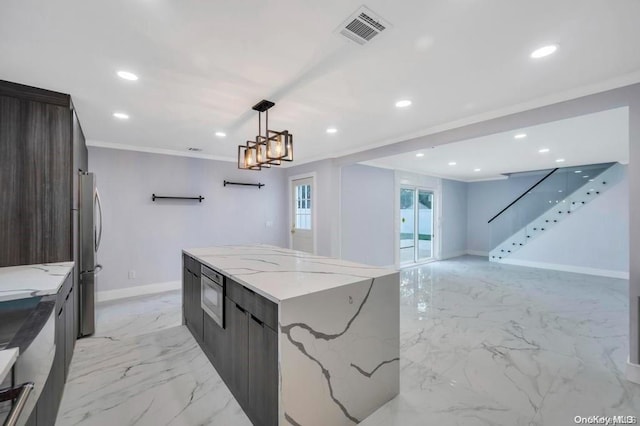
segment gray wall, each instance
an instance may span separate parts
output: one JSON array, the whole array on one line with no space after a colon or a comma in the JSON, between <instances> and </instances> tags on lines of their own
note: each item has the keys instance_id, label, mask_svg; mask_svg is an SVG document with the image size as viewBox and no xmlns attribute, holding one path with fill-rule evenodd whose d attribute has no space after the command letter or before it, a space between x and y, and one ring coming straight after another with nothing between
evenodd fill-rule
<instances>
[{"instance_id":1,"label":"gray wall","mask_svg":"<svg viewBox=\"0 0 640 426\"><path fill-rule=\"evenodd\" d=\"M467 251L467 222L468 200L468 183L444 179L442 181L442 195L441 199L442 205L441 232L442 241L440 257L444 259L464 255Z\"/></svg>"},{"instance_id":2,"label":"gray wall","mask_svg":"<svg viewBox=\"0 0 640 426\"><path fill-rule=\"evenodd\" d=\"M490 247L490 235L488 221L490 219L545 175L544 174L535 174L513 175L510 179L469 183L468 187L467 208L467 251L476 254L488 254Z\"/></svg>"},{"instance_id":3,"label":"gray wall","mask_svg":"<svg viewBox=\"0 0 640 426\"><path fill-rule=\"evenodd\" d=\"M315 173L316 211L317 243L317 255L339 257L339 213L338 209L340 193L339 181L340 177L340 171L330 159L305 164L285 169L287 178L311 173ZM289 195L287 195L284 200L285 216L287 223L290 219ZM286 247L289 247L289 240L287 236ZM285 185L288 192L288 181Z\"/></svg>"},{"instance_id":4,"label":"gray wall","mask_svg":"<svg viewBox=\"0 0 640 426\"><path fill-rule=\"evenodd\" d=\"M552 228L552 230L538 237L509 257L510 260L516 260L554 265L603 270L603 274L607 272L629 273L629 190L626 166L622 171L623 179L582 208L578 210Z\"/></svg>"},{"instance_id":5,"label":"gray wall","mask_svg":"<svg viewBox=\"0 0 640 426\"><path fill-rule=\"evenodd\" d=\"M341 185L341 229L342 233L341 252L343 259L380 266L389 266L394 264L394 199L395 195L394 172L390 170L362 165L350 165L342 168Z\"/></svg>"},{"instance_id":6,"label":"gray wall","mask_svg":"<svg viewBox=\"0 0 640 426\"><path fill-rule=\"evenodd\" d=\"M284 246L286 233L284 215L286 179L283 170L276 169L254 173L238 170L234 163L129 151L89 147L89 169L96 174L104 212L104 234L97 260L105 267L98 278L98 292L147 284L181 280L181 249L226 244L265 243ZM202 203L187 201L151 200L152 193L166 195L201 195L206 198ZM225 179L237 181L261 182L267 185L261 189L250 187L222 186ZM136 270L136 279L128 279L129 270Z\"/></svg>"}]
</instances>

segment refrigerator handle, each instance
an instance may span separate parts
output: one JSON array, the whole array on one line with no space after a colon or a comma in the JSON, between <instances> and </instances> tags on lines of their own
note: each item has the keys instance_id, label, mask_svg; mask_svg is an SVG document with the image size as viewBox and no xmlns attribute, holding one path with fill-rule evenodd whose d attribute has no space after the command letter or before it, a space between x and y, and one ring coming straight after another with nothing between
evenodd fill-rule
<instances>
[{"instance_id":1,"label":"refrigerator handle","mask_svg":"<svg viewBox=\"0 0 640 426\"><path fill-rule=\"evenodd\" d=\"M96 187L95 202L98 208L97 210L99 215L99 228L95 231L97 235L96 234L95 243L95 251L97 252L99 248L101 241L102 236L103 220L102 210L100 197L97 189Z\"/></svg>"}]
</instances>

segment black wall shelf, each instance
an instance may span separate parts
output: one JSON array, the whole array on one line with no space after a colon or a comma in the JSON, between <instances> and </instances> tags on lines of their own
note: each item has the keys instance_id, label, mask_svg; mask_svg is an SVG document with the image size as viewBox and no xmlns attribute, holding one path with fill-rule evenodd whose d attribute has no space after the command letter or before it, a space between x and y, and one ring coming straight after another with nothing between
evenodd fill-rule
<instances>
[{"instance_id":1,"label":"black wall shelf","mask_svg":"<svg viewBox=\"0 0 640 426\"><path fill-rule=\"evenodd\" d=\"M190 200L197 200L201 203L204 199L204 197L200 196L194 197L190 197L170 196L161 196L154 194L152 194L152 201L156 201L158 199L169 199Z\"/></svg>"},{"instance_id":2,"label":"black wall shelf","mask_svg":"<svg viewBox=\"0 0 640 426\"><path fill-rule=\"evenodd\" d=\"M264 186L265 186L265 184L259 183L251 183L233 182L224 180L224 186L231 185L247 186L251 186L258 187L259 189Z\"/></svg>"}]
</instances>

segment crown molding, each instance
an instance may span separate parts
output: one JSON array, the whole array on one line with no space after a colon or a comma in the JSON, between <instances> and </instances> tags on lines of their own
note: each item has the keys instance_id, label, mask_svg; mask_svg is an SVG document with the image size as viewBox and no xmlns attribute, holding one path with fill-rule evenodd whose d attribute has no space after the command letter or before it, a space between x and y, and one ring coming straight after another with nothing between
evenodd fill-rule
<instances>
[{"instance_id":1,"label":"crown molding","mask_svg":"<svg viewBox=\"0 0 640 426\"><path fill-rule=\"evenodd\" d=\"M236 159L222 156L218 156L203 154L196 152L184 152L176 150L161 148L146 147L142 146L115 143L96 140L88 139L85 144L90 147L95 147L131 151L177 156L203 159L228 162L236 162Z\"/></svg>"}]
</instances>

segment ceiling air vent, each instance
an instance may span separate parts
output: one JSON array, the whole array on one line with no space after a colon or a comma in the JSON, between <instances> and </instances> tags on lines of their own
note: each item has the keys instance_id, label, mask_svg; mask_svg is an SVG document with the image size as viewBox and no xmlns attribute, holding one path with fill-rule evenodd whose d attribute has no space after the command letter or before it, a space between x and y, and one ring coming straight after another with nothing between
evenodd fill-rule
<instances>
[{"instance_id":1,"label":"ceiling air vent","mask_svg":"<svg viewBox=\"0 0 640 426\"><path fill-rule=\"evenodd\" d=\"M190 147L187 149L190 151L197 152L201 152L203 149L202 148Z\"/></svg>"},{"instance_id":2,"label":"ceiling air vent","mask_svg":"<svg viewBox=\"0 0 640 426\"><path fill-rule=\"evenodd\" d=\"M355 13L345 20L341 26L336 31L351 41L363 46L386 29L391 27L390 23L386 21L366 7L362 5Z\"/></svg>"}]
</instances>

